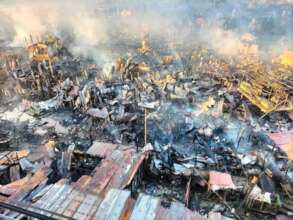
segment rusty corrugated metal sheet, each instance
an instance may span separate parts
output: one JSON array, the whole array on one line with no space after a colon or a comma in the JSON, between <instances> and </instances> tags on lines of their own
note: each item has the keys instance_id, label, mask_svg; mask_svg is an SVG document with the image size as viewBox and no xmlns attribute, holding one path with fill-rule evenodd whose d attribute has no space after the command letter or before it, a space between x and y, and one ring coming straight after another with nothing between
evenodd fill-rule
<instances>
[{"instance_id":1,"label":"rusty corrugated metal sheet","mask_svg":"<svg viewBox=\"0 0 293 220\"><path fill-rule=\"evenodd\" d=\"M29 154L29 150L23 150L19 151L14 151L8 152L10 151L1 152L0 155L0 165L13 162L16 160L18 160L24 157L27 157Z\"/></svg>"},{"instance_id":2,"label":"rusty corrugated metal sheet","mask_svg":"<svg viewBox=\"0 0 293 220\"><path fill-rule=\"evenodd\" d=\"M93 177L86 175L81 176L74 184L73 182L73 187L77 189L82 189L86 187L91 182L92 178Z\"/></svg>"},{"instance_id":3,"label":"rusty corrugated metal sheet","mask_svg":"<svg viewBox=\"0 0 293 220\"><path fill-rule=\"evenodd\" d=\"M232 180L231 175L227 173L223 173L215 171L210 171L209 174L209 180L208 184L210 189L214 190L221 189L231 188L235 188L235 186Z\"/></svg>"},{"instance_id":4,"label":"rusty corrugated metal sheet","mask_svg":"<svg viewBox=\"0 0 293 220\"><path fill-rule=\"evenodd\" d=\"M114 147L110 144L106 151L100 151L96 149L99 154L107 157L95 168L92 176L82 175L79 180L74 183L69 184L65 178L54 184L47 186L33 197L32 204L28 206L29 209L59 219L65 219L55 214L59 214L76 219L117 219L126 220L133 219L137 220L142 218L147 219L162 219L167 220L176 219L204 219L201 215L186 208L183 204L178 202L172 203L170 208L163 208L158 197L140 194L137 200L130 197L130 192L122 189L126 186L129 185L139 170L145 158L144 154L138 153L132 148L125 146ZM28 192L47 178L46 172L37 171L33 176L28 176L23 180L17 181L9 187L4 188L0 188L12 194L18 194L23 186ZM39 210L44 208L46 211ZM19 214L15 213L16 218Z\"/></svg>"},{"instance_id":5,"label":"rusty corrugated metal sheet","mask_svg":"<svg viewBox=\"0 0 293 220\"><path fill-rule=\"evenodd\" d=\"M137 173L143 162L145 158L145 154L141 155L140 155L138 159L133 164L131 171L130 170L129 175L126 182L123 184L123 188L124 188L131 183L132 180Z\"/></svg>"},{"instance_id":6,"label":"rusty corrugated metal sheet","mask_svg":"<svg viewBox=\"0 0 293 220\"><path fill-rule=\"evenodd\" d=\"M37 171L33 174L30 174L23 178L8 184L0 187L0 193L10 196L9 200L11 201L16 200L17 196L21 193L24 193L25 191L29 191L31 190L44 180L47 178L47 174L45 170L42 169Z\"/></svg>"},{"instance_id":7,"label":"rusty corrugated metal sheet","mask_svg":"<svg viewBox=\"0 0 293 220\"><path fill-rule=\"evenodd\" d=\"M280 132L278 133L273 133L269 134L269 136L275 143L278 146L285 152L290 160L293 160L293 133L287 132Z\"/></svg>"},{"instance_id":8,"label":"rusty corrugated metal sheet","mask_svg":"<svg viewBox=\"0 0 293 220\"><path fill-rule=\"evenodd\" d=\"M100 165L95 169L94 174L87 188L91 191L99 193L106 192L113 188L123 188L131 182L142 163L145 157L143 154L138 153L132 148L125 146L120 146L119 149L112 148L113 152L107 152L107 158L103 159Z\"/></svg>"},{"instance_id":9,"label":"rusty corrugated metal sheet","mask_svg":"<svg viewBox=\"0 0 293 220\"><path fill-rule=\"evenodd\" d=\"M156 213L160 205L160 201L159 198L158 198L143 194L140 194L136 202L131 215L130 220L138 220L143 219L154 220L156 217Z\"/></svg>"},{"instance_id":10,"label":"rusty corrugated metal sheet","mask_svg":"<svg viewBox=\"0 0 293 220\"><path fill-rule=\"evenodd\" d=\"M95 219L94 218L95 214L99 206L102 201L102 198L100 196L96 195L96 200L91 209L87 214L86 218L84 219L89 220Z\"/></svg>"},{"instance_id":11,"label":"rusty corrugated metal sheet","mask_svg":"<svg viewBox=\"0 0 293 220\"><path fill-rule=\"evenodd\" d=\"M80 193L80 192L76 190L72 190L70 194L67 197L62 203L56 211L56 213L61 214L63 214L69 206Z\"/></svg>"},{"instance_id":12,"label":"rusty corrugated metal sheet","mask_svg":"<svg viewBox=\"0 0 293 220\"><path fill-rule=\"evenodd\" d=\"M139 155L134 153L135 152L131 150L128 150L124 151L118 151L120 152L114 151L120 156L115 158L118 164L119 162L118 170L117 168L116 172L108 186L107 185L108 190L112 188L124 188L122 187L126 184L125 183L130 181L130 175L134 176L135 175L134 168L138 168L136 170L136 172L141 163Z\"/></svg>"},{"instance_id":13,"label":"rusty corrugated metal sheet","mask_svg":"<svg viewBox=\"0 0 293 220\"><path fill-rule=\"evenodd\" d=\"M73 197L71 202L70 203L66 208L62 214L69 217L72 217L78 209L80 205L81 205L83 200L84 200L86 195L83 193L79 193L74 197Z\"/></svg>"},{"instance_id":14,"label":"rusty corrugated metal sheet","mask_svg":"<svg viewBox=\"0 0 293 220\"><path fill-rule=\"evenodd\" d=\"M129 198L126 202L124 208L121 213L120 220L129 220L134 206L136 201L132 198Z\"/></svg>"},{"instance_id":15,"label":"rusty corrugated metal sheet","mask_svg":"<svg viewBox=\"0 0 293 220\"><path fill-rule=\"evenodd\" d=\"M91 194L87 194L79 207L73 216L74 219L85 219L89 217L92 209L96 203L96 202L100 201L100 197L99 197L96 195Z\"/></svg>"},{"instance_id":16,"label":"rusty corrugated metal sheet","mask_svg":"<svg viewBox=\"0 0 293 220\"><path fill-rule=\"evenodd\" d=\"M53 184L48 185L46 186L32 197L32 201L35 202L37 201L45 195L53 186Z\"/></svg>"},{"instance_id":17,"label":"rusty corrugated metal sheet","mask_svg":"<svg viewBox=\"0 0 293 220\"><path fill-rule=\"evenodd\" d=\"M110 160L106 160L106 159L101 162L100 166L99 166L95 169L94 174L87 188L91 191L98 193L99 193L103 192L109 183L111 179L114 175L119 166L116 162Z\"/></svg>"},{"instance_id":18,"label":"rusty corrugated metal sheet","mask_svg":"<svg viewBox=\"0 0 293 220\"><path fill-rule=\"evenodd\" d=\"M130 196L130 192L116 189L111 189L107 194L105 198L100 205L95 215L95 219L103 219L114 220L119 219L125 206L126 202L129 198Z\"/></svg>"},{"instance_id":19,"label":"rusty corrugated metal sheet","mask_svg":"<svg viewBox=\"0 0 293 220\"><path fill-rule=\"evenodd\" d=\"M49 189L38 202L34 203L29 209L57 219L64 219L64 217L72 217L75 219L101 219L117 220L115 219L126 220L133 219L137 220L141 219L172 220L182 219L187 220L202 220L206 219L199 214L188 209L181 203L177 202L173 202L170 208L163 208L160 203L160 198L142 194L139 195L137 201L130 197L130 191L125 190L113 189L110 190L103 199L97 194L86 193L75 190L72 186L62 182L58 182ZM46 212L40 210L34 207L42 208L46 210ZM55 214L61 214L64 216L59 216Z\"/></svg>"},{"instance_id":20,"label":"rusty corrugated metal sheet","mask_svg":"<svg viewBox=\"0 0 293 220\"><path fill-rule=\"evenodd\" d=\"M72 192L72 188L71 186L67 184L57 183L57 189L54 193L50 193L48 192L49 197L48 197L40 203L39 203L38 207L54 213L55 212L56 212L63 203L71 193ZM46 215L51 216L52 216L52 214L46 213Z\"/></svg>"},{"instance_id":21,"label":"rusty corrugated metal sheet","mask_svg":"<svg viewBox=\"0 0 293 220\"><path fill-rule=\"evenodd\" d=\"M269 137L278 145L282 145L286 144L291 143L293 142L293 133L287 132L280 132L278 133L273 133L269 134Z\"/></svg>"}]
</instances>

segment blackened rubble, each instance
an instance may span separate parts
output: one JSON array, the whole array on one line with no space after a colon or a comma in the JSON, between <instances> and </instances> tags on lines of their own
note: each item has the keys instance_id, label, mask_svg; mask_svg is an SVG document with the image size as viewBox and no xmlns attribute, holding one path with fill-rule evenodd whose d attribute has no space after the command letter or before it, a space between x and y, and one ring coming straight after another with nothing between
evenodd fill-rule
<instances>
[{"instance_id":1,"label":"blackened rubble","mask_svg":"<svg viewBox=\"0 0 293 220\"><path fill-rule=\"evenodd\" d=\"M18 98L5 107L9 96L2 95L3 110L1 114L2 122L0 136L1 140L8 148L17 144L19 148L28 148L31 152L26 161L21 161L19 157L13 158L28 175L39 171L42 177L48 175L48 183L42 179L42 184L36 183L41 191L46 184L59 183L63 177L69 182L77 182L95 175L104 180L114 178L113 185L118 182L120 176L112 170L120 170L111 162L129 149L135 149L136 153L130 153L124 157L131 161L132 154L143 154L143 166L141 160L130 176L131 184L120 184L119 187L131 189L135 200L140 192L161 197L164 208L171 208L174 201L184 203L190 209L199 211L202 215L215 212L236 219L265 216L269 218L279 214L292 215L292 161L292 155L269 135L276 132L292 134L293 124L288 111L263 113L256 104L244 97L238 87L245 78L241 75L247 60L234 60L230 63L223 60L212 51L197 48L191 53L184 53L184 48L178 47L179 52L174 55L158 49L147 48L147 44L144 40L140 48L132 48L132 55L121 55L117 62L100 67L83 58L76 58L60 46L53 61L26 61L17 56L7 58L5 69L7 85L15 85L2 88L2 94L18 94ZM116 144L105 147L105 155L109 147L114 153L109 158L101 156L95 157L88 155L86 152L97 141ZM12 168L3 156L3 170L9 170L13 180L21 180L21 175L12 175ZM23 132L27 138L14 136L10 132ZM285 144L292 148L293 140L289 138ZM13 128L7 129L8 121L13 124ZM102 168L106 170L104 175L97 172ZM3 185L3 192L12 195L7 190ZM98 191L104 183L93 189ZM263 64L255 62L255 68ZM280 71L276 64L274 71ZM284 67L283 73L289 70ZM292 100L291 92L288 100Z\"/></svg>"}]
</instances>

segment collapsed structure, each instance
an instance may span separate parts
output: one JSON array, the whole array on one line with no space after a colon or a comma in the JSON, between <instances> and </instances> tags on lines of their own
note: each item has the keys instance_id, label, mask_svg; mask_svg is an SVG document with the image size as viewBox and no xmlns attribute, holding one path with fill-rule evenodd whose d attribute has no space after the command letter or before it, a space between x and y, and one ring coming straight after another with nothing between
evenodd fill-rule
<instances>
[{"instance_id":1,"label":"collapsed structure","mask_svg":"<svg viewBox=\"0 0 293 220\"><path fill-rule=\"evenodd\" d=\"M127 39L115 47L119 55L114 62L101 66L89 59L71 54L63 40L53 37L36 40L32 37L25 50L10 49L1 51L1 70L0 175L0 218L7 219L199 219L288 219L292 218L293 144L293 98L292 51L286 51L273 62L264 62L252 50L256 45L251 39L243 38L240 57L224 58L213 50L197 46L192 48L175 43L161 45L144 34L138 43L133 39Z\"/></svg>"}]
</instances>

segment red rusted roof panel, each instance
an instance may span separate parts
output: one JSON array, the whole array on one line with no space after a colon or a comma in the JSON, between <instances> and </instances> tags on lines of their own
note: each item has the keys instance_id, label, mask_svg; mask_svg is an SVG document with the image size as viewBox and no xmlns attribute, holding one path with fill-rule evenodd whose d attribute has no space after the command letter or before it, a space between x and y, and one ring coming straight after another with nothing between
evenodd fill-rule
<instances>
[{"instance_id":1,"label":"red rusted roof panel","mask_svg":"<svg viewBox=\"0 0 293 220\"><path fill-rule=\"evenodd\" d=\"M123 211L122 209L122 211L120 216L120 220L126 220L130 219L131 214L134 207L136 201L134 199L130 198L126 201Z\"/></svg>"},{"instance_id":2,"label":"red rusted roof panel","mask_svg":"<svg viewBox=\"0 0 293 220\"><path fill-rule=\"evenodd\" d=\"M47 178L46 172L43 170L38 170L32 175L27 175L27 176L23 178L8 184L0 187L0 191L2 194L7 195L13 196L17 194L21 191L26 191L32 189L45 179Z\"/></svg>"},{"instance_id":3,"label":"red rusted roof panel","mask_svg":"<svg viewBox=\"0 0 293 220\"><path fill-rule=\"evenodd\" d=\"M119 151L117 156L117 152L115 152L116 156L115 155L115 160L119 166L115 174L115 175L108 186L109 190L111 188L123 188L130 183L133 178L137 172L143 161L145 156L137 154L133 149L128 149L123 151Z\"/></svg>"},{"instance_id":4,"label":"red rusted roof panel","mask_svg":"<svg viewBox=\"0 0 293 220\"><path fill-rule=\"evenodd\" d=\"M281 145L291 143L293 143L293 133L287 132L280 132L278 133L270 133L269 136L277 145Z\"/></svg>"},{"instance_id":5,"label":"red rusted roof panel","mask_svg":"<svg viewBox=\"0 0 293 220\"><path fill-rule=\"evenodd\" d=\"M269 136L275 143L277 145L285 152L290 160L293 160L293 133L287 132L280 132L278 133L273 133L269 134Z\"/></svg>"},{"instance_id":6,"label":"red rusted roof panel","mask_svg":"<svg viewBox=\"0 0 293 220\"><path fill-rule=\"evenodd\" d=\"M87 175L85 175L81 176L74 184L73 182L73 187L75 187L77 189L82 189L88 185L92 179L92 177Z\"/></svg>"},{"instance_id":7,"label":"red rusted roof panel","mask_svg":"<svg viewBox=\"0 0 293 220\"><path fill-rule=\"evenodd\" d=\"M232 179L231 175L227 173L223 173L215 171L210 171L209 174L209 186L210 188L214 188L216 191L216 188L234 188L235 186L232 180Z\"/></svg>"},{"instance_id":8,"label":"red rusted roof panel","mask_svg":"<svg viewBox=\"0 0 293 220\"><path fill-rule=\"evenodd\" d=\"M88 186L88 188L94 192L101 193L107 186L117 170L119 166L118 164L113 161L104 159L101 164L101 165L96 168L94 174L94 175Z\"/></svg>"},{"instance_id":9,"label":"red rusted roof panel","mask_svg":"<svg viewBox=\"0 0 293 220\"><path fill-rule=\"evenodd\" d=\"M144 153L143 155L140 155L139 157L133 165L131 171L130 170L129 175L126 183L124 184L122 185L124 185L123 188L130 184L132 180L138 171L142 164L145 158L145 157Z\"/></svg>"}]
</instances>

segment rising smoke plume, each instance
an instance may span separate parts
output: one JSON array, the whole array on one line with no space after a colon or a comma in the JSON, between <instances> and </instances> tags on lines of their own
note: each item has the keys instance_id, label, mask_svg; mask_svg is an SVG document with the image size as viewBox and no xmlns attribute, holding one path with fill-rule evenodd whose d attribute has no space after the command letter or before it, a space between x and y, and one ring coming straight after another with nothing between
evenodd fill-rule
<instances>
[{"instance_id":1,"label":"rising smoke plume","mask_svg":"<svg viewBox=\"0 0 293 220\"><path fill-rule=\"evenodd\" d=\"M225 55L237 55L243 40L243 36L249 34L262 53L275 55L285 49L292 49L292 3L288 0L271 1L267 0L256 1L252 0L216 0L204 1L182 0L163 0L159 1L151 0L146 1L140 0L118 0L114 1L88 0L62 0L41 1L25 0L1 0L0 5L0 42L2 46L24 46L25 41L30 35L36 38L46 35L55 35L68 43L70 51L78 55L83 55L91 57L100 62L107 62L112 59L113 54L108 48L113 47L114 43L125 44L129 38L139 39L145 34L149 34L153 38L163 41L181 42L186 45L202 44L206 47L214 49L219 53Z\"/></svg>"}]
</instances>

